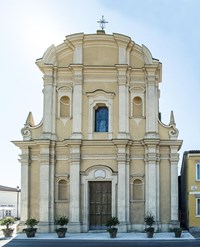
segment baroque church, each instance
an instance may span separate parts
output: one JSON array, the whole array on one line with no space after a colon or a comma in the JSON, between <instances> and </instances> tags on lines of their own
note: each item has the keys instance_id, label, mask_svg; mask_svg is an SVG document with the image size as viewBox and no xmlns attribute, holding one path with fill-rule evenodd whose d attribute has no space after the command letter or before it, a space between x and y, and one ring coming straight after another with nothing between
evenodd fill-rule
<instances>
[{"instance_id":1,"label":"baroque church","mask_svg":"<svg viewBox=\"0 0 200 247\"><path fill-rule=\"evenodd\" d=\"M78 33L66 36L64 42L57 46L52 45L45 52L42 58L35 61L43 76L43 119L37 126L30 111L24 126L21 131L24 140L12 141L21 151L20 159L21 167L21 219L19 230L25 228L24 223L28 217L39 219L38 232L53 232L55 228L54 222L56 217L62 215L69 217L68 232L87 232L91 230L102 230L106 228L105 223L110 216L117 216L120 222L119 232L144 231L144 218L147 213L151 213L155 218L155 226L158 231L167 231L170 227L178 225L178 172L179 150L183 142L178 139L178 132L172 111L168 124L161 123L159 104L160 93L159 86L162 80L162 65L158 59L153 58L151 53L146 46L137 44L128 36L116 33L106 34L104 30L99 30L94 34Z\"/></svg>"}]
</instances>

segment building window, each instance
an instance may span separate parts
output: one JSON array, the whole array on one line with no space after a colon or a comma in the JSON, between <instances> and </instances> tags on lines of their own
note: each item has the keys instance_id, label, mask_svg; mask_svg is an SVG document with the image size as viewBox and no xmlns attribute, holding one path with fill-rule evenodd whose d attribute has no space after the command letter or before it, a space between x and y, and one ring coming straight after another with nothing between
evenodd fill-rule
<instances>
[{"instance_id":1,"label":"building window","mask_svg":"<svg viewBox=\"0 0 200 247\"><path fill-rule=\"evenodd\" d=\"M100 90L96 90L93 92L86 92L87 98L88 96L89 109L89 113L88 118L89 116L88 127L88 139L98 138L100 136L97 134L95 133L102 132L101 128L99 128L98 119L99 115L98 111L100 110L101 112L100 108L105 109L104 111L107 116L106 119L106 124L104 128L103 127L103 132L104 132L106 137L104 138L112 139L113 131L113 101L115 94L116 93L110 92L106 92L103 90L98 89ZM97 117L96 115L97 112Z\"/></svg>"},{"instance_id":2,"label":"building window","mask_svg":"<svg viewBox=\"0 0 200 247\"><path fill-rule=\"evenodd\" d=\"M70 117L70 100L68 96L64 96L60 98L60 117L62 118L66 118Z\"/></svg>"},{"instance_id":3,"label":"building window","mask_svg":"<svg viewBox=\"0 0 200 247\"><path fill-rule=\"evenodd\" d=\"M59 181L58 186L58 200L67 200L67 191L68 193L67 188L68 190L67 185L67 181L63 179Z\"/></svg>"},{"instance_id":4,"label":"building window","mask_svg":"<svg viewBox=\"0 0 200 247\"><path fill-rule=\"evenodd\" d=\"M197 199L196 208L196 212L197 216L200 216L200 198Z\"/></svg>"},{"instance_id":5,"label":"building window","mask_svg":"<svg viewBox=\"0 0 200 247\"><path fill-rule=\"evenodd\" d=\"M136 96L135 98L134 96L133 103L133 117L142 117L142 99L140 97Z\"/></svg>"},{"instance_id":6,"label":"building window","mask_svg":"<svg viewBox=\"0 0 200 247\"><path fill-rule=\"evenodd\" d=\"M11 210L5 210L5 216L11 216Z\"/></svg>"},{"instance_id":7,"label":"building window","mask_svg":"<svg viewBox=\"0 0 200 247\"><path fill-rule=\"evenodd\" d=\"M108 132L108 108L103 106L99 107L95 110L95 132Z\"/></svg>"},{"instance_id":8,"label":"building window","mask_svg":"<svg viewBox=\"0 0 200 247\"><path fill-rule=\"evenodd\" d=\"M200 164L196 164L196 180L200 180Z\"/></svg>"}]
</instances>

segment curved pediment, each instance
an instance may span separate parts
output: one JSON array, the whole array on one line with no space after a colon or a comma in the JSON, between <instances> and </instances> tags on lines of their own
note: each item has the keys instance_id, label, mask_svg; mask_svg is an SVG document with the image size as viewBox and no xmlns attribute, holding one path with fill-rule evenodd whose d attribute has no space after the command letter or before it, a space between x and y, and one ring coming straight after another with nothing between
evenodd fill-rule
<instances>
[{"instance_id":1,"label":"curved pediment","mask_svg":"<svg viewBox=\"0 0 200 247\"><path fill-rule=\"evenodd\" d=\"M126 64L134 68L143 68L146 64L150 65L154 62L158 63L160 61L153 59L151 53L146 46L143 45L141 46L132 41L130 37L120 34L113 33L113 35L107 34L87 34L80 33L67 36L63 43L55 47L54 45L50 46L46 51L41 59L37 60L37 65L41 68L45 65L52 65L58 67L67 67L71 64L82 64L85 66L114 66L117 64Z\"/></svg>"}]
</instances>

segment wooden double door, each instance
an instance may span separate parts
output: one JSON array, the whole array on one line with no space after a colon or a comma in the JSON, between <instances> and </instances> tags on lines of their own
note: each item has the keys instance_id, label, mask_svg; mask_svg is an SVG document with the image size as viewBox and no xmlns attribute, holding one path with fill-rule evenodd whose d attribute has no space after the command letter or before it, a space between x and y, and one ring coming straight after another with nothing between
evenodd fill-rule
<instances>
[{"instance_id":1,"label":"wooden double door","mask_svg":"<svg viewBox=\"0 0 200 247\"><path fill-rule=\"evenodd\" d=\"M103 230L107 228L106 223L107 219L111 217L111 205L112 199L111 186L111 182L107 181L101 181L95 182L97 181L93 182L89 182L89 207L90 205L89 212L89 226L90 230Z\"/></svg>"}]
</instances>

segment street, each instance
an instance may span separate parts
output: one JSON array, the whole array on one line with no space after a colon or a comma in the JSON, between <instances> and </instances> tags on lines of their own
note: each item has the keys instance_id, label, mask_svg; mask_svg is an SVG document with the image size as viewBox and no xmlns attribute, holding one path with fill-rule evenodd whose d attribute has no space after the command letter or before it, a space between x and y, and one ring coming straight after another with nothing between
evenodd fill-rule
<instances>
[{"instance_id":1,"label":"street","mask_svg":"<svg viewBox=\"0 0 200 247\"><path fill-rule=\"evenodd\" d=\"M51 247L60 247L64 246L73 247L80 247L78 246L85 247L110 247L108 246L117 247L149 247L147 246L156 247L191 247L189 246L195 247L200 246L200 240L163 240L125 240L78 240L56 239L41 239L43 240L35 239L14 239L8 243L3 246L9 247L13 247L11 246L18 247L16 246L23 247L23 246L30 247L42 246Z\"/></svg>"}]
</instances>

